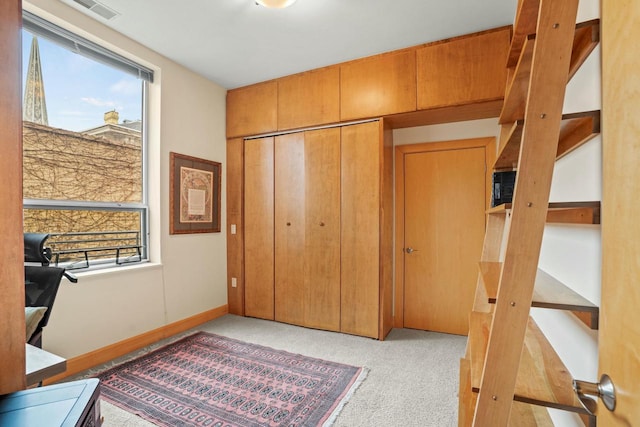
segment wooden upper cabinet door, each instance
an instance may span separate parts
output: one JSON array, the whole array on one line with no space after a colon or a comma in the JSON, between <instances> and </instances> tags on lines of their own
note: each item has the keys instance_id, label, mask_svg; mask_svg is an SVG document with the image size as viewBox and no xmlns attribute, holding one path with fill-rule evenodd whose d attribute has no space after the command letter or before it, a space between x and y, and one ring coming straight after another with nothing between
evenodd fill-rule
<instances>
[{"instance_id":1,"label":"wooden upper cabinet door","mask_svg":"<svg viewBox=\"0 0 640 427\"><path fill-rule=\"evenodd\" d=\"M334 66L285 77L278 80L278 130L284 130L338 122L340 118L339 112L340 104L340 71L338 66Z\"/></svg>"},{"instance_id":2,"label":"wooden upper cabinet door","mask_svg":"<svg viewBox=\"0 0 640 427\"><path fill-rule=\"evenodd\" d=\"M231 137L255 135L275 131L277 127L277 81L268 81L270 82L261 83L228 91L227 96L226 122L227 130L227 136Z\"/></svg>"},{"instance_id":3,"label":"wooden upper cabinet door","mask_svg":"<svg viewBox=\"0 0 640 427\"><path fill-rule=\"evenodd\" d=\"M245 242L244 249L245 269L244 282L245 290L244 303L246 316L256 317L270 320L274 320L274 137L245 140L244 155L245 166L244 173L244 232Z\"/></svg>"},{"instance_id":4,"label":"wooden upper cabinet door","mask_svg":"<svg viewBox=\"0 0 640 427\"><path fill-rule=\"evenodd\" d=\"M396 113L416 111L416 59L414 50L406 50L388 54L384 54L340 65L341 99L341 120L348 120L382 116Z\"/></svg>"},{"instance_id":5,"label":"wooden upper cabinet door","mask_svg":"<svg viewBox=\"0 0 640 427\"><path fill-rule=\"evenodd\" d=\"M305 306L305 326L326 330L339 331L340 327L340 128L331 128L305 132L305 215L306 219L305 230L304 270Z\"/></svg>"},{"instance_id":6,"label":"wooden upper cabinet door","mask_svg":"<svg viewBox=\"0 0 640 427\"><path fill-rule=\"evenodd\" d=\"M380 188L381 158L380 126L377 122L342 127L341 156L341 184L342 188L341 221L341 331L348 333L375 338L379 337L380 292Z\"/></svg>"},{"instance_id":7,"label":"wooden upper cabinet door","mask_svg":"<svg viewBox=\"0 0 640 427\"><path fill-rule=\"evenodd\" d=\"M506 61L509 49L511 28L502 29L459 38L446 42L432 44L417 50L418 110L466 104L484 101L503 99L506 82Z\"/></svg>"}]
</instances>

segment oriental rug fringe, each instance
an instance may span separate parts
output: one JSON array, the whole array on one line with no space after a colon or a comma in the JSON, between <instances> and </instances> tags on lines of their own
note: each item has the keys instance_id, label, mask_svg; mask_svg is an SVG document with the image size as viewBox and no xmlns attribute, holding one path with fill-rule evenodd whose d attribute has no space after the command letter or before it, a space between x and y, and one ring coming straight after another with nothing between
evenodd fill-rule
<instances>
[{"instance_id":1,"label":"oriental rug fringe","mask_svg":"<svg viewBox=\"0 0 640 427\"><path fill-rule=\"evenodd\" d=\"M204 332L199 332L97 375L101 381L101 397L108 402L161 426L262 427L311 427L331 425L339 412L366 376L366 369L307 357Z\"/></svg>"}]
</instances>

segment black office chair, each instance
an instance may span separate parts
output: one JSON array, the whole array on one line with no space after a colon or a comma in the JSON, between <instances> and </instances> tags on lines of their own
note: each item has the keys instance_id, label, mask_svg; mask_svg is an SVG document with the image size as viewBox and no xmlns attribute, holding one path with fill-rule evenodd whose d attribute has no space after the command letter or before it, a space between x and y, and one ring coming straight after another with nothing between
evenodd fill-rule
<instances>
[{"instance_id":1,"label":"black office chair","mask_svg":"<svg viewBox=\"0 0 640 427\"><path fill-rule=\"evenodd\" d=\"M42 329L47 325L58 290L62 277L67 277L71 282L76 283L78 279L69 273L63 268L49 266L51 255L51 249L44 246L45 242L49 236L48 234L34 233L24 233L24 243L25 263L38 263L41 265L25 265L25 307L46 307L46 310L36 326L35 330L27 342L30 344L41 348L42 344Z\"/></svg>"}]
</instances>

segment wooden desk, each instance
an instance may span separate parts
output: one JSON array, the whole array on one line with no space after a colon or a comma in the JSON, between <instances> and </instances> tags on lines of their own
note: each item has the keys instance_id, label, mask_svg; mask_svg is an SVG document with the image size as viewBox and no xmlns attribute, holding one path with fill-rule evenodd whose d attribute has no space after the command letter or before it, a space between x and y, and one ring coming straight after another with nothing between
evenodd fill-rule
<instances>
[{"instance_id":1,"label":"wooden desk","mask_svg":"<svg viewBox=\"0 0 640 427\"><path fill-rule=\"evenodd\" d=\"M66 359L38 348L29 344L26 344L26 378L27 386L39 383L45 379L57 374L64 372L66 369Z\"/></svg>"}]
</instances>

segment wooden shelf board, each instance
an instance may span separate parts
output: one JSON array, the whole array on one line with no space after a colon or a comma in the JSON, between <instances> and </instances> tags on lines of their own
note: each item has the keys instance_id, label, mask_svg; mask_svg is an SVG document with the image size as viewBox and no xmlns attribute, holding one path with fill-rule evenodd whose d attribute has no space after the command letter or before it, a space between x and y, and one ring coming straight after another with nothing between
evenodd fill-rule
<instances>
[{"instance_id":1,"label":"wooden shelf board","mask_svg":"<svg viewBox=\"0 0 640 427\"><path fill-rule=\"evenodd\" d=\"M595 19L577 24L574 38L571 58L570 62L569 79L570 80L596 47L600 40L600 19Z\"/></svg>"},{"instance_id":2,"label":"wooden shelf board","mask_svg":"<svg viewBox=\"0 0 640 427\"><path fill-rule=\"evenodd\" d=\"M584 112L563 115L561 126L556 159L559 159L582 145L600 133L600 110Z\"/></svg>"},{"instance_id":3,"label":"wooden shelf board","mask_svg":"<svg viewBox=\"0 0 640 427\"><path fill-rule=\"evenodd\" d=\"M509 424L513 426L524 427L553 427L554 424L546 408L540 406L527 404L522 402L514 401L512 405Z\"/></svg>"},{"instance_id":4,"label":"wooden shelf board","mask_svg":"<svg viewBox=\"0 0 640 427\"><path fill-rule=\"evenodd\" d=\"M515 70L511 79L508 83L503 106L499 121L500 124L511 123L523 119L528 92L528 86L535 42L535 34L529 34L524 38ZM582 65L599 42L599 20L591 20L576 25L573 46L567 79L568 82Z\"/></svg>"},{"instance_id":5,"label":"wooden shelf board","mask_svg":"<svg viewBox=\"0 0 640 427\"><path fill-rule=\"evenodd\" d=\"M508 68L515 66L519 58L525 41L528 35L535 33L536 31L540 0L522 0L519 3L514 26L512 39L507 64Z\"/></svg>"},{"instance_id":6,"label":"wooden shelf board","mask_svg":"<svg viewBox=\"0 0 640 427\"><path fill-rule=\"evenodd\" d=\"M503 107L499 119L499 124L510 123L523 119L524 115L532 63L535 41L534 37L530 36L525 39L521 54L510 82L508 82L505 94Z\"/></svg>"},{"instance_id":7,"label":"wooden shelf board","mask_svg":"<svg viewBox=\"0 0 640 427\"><path fill-rule=\"evenodd\" d=\"M562 117L556 160L561 158L582 145L600 133L600 110L593 111L565 114ZM492 168L496 170L505 169L516 169L518 161L524 125L524 120L518 120L513 123L503 125L498 150L494 164Z\"/></svg>"},{"instance_id":8,"label":"wooden shelf board","mask_svg":"<svg viewBox=\"0 0 640 427\"><path fill-rule=\"evenodd\" d=\"M580 414L587 413L578 400L572 388L572 378L568 371L531 317L527 329L514 394L514 400L520 402L574 412ZM470 323L469 345L471 349L471 379L473 392L479 392L492 317L490 313L471 312Z\"/></svg>"},{"instance_id":9,"label":"wooden shelf board","mask_svg":"<svg viewBox=\"0 0 640 427\"><path fill-rule=\"evenodd\" d=\"M536 277L532 303L532 307L571 311L575 315L589 327L592 329L598 329L599 323L599 307L595 305L565 285L542 270L538 269ZM502 264L498 262L479 262L480 275L485 288L489 303L496 303L501 270Z\"/></svg>"},{"instance_id":10,"label":"wooden shelf board","mask_svg":"<svg viewBox=\"0 0 640 427\"><path fill-rule=\"evenodd\" d=\"M477 394L472 392L470 376L471 364L470 360L463 358L460 361L459 402L459 426L471 426L472 424L475 408L477 401Z\"/></svg>"},{"instance_id":11,"label":"wooden shelf board","mask_svg":"<svg viewBox=\"0 0 640 427\"><path fill-rule=\"evenodd\" d=\"M477 402L477 393L472 392L471 379L471 363L469 359L463 358L460 361L459 414L459 426L471 426ZM553 423L546 408L515 401L512 404L510 420L510 425L514 425L520 427L552 427Z\"/></svg>"},{"instance_id":12,"label":"wooden shelf board","mask_svg":"<svg viewBox=\"0 0 640 427\"><path fill-rule=\"evenodd\" d=\"M600 202L595 202L555 202L549 203L547 214L547 223L581 224L586 225L600 224L600 213L601 209ZM511 202L494 207L487 210L486 213L492 215L504 215L510 212L512 208Z\"/></svg>"}]
</instances>

